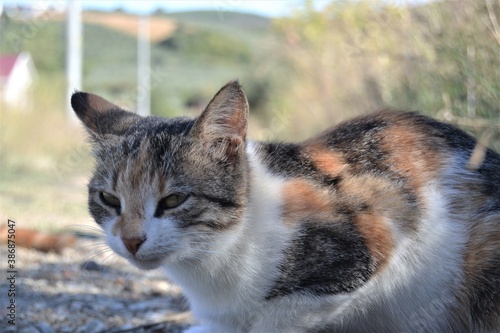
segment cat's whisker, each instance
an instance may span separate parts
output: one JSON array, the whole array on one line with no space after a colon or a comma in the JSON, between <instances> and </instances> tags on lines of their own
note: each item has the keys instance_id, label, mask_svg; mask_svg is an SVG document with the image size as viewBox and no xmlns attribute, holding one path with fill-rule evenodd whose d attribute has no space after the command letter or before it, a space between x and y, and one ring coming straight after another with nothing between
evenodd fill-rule
<instances>
[{"instance_id":1,"label":"cat's whisker","mask_svg":"<svg viewBox=\"0 0 500 333\"><path fill-rule=\"evenodd\" d=\"M105 261L111 257L114 258L112 257L116 257L116 254L113 252L112 252L101 261L101 265L104 265Z\"/></svg>"},{"instance_id":2,"label":"cat's whisker","mask_svg":"<svg viewBox=\"0 0 500 333\"><path fill-rule=\"evenodd\" d=\"M216 254L221 254L221 252L219 251L213 251L201 249L194 248L190 248L190 250L195 251L199 253Z\"/></svg>"},{"instance_id":3,"label":"cat's whisker","mask_svg":"<svg viewBox=\"0 0 500 333\"><path fill-rule=\"evenodd\" d=\"M78 231L81 229L85 229L97 232L100 235L105 235L105 233L101 228L93 226L82 224L72 224L61 228L61 230Z\"/></svg>"},{"instance_id":4,"label":"cat's whisker","mask_svg":"<svg viewBox=\"0 0 500 333\"><path fill-rule=\"evenodd\" d=\"M98 241L92 241L87 244L81 245L82 248L88 248L93 246L97 246L106 245L107 247L108 243L103 239L102 239Z\"/></svg>"},{"instance_id":5,"label":"cat's whisker","mask_svg":"<svg viewBox=\"0 0 500 333\"><path fill-rule=\"evenodd\" d=\"M80 248L85 249L89 249L93 250L94 249L98 251L97 256L102 251L106 250L110 251L111 250L107 244L103 243L99 244L93 244L81 245ZM73 249L69 257L72 261L76 256L80 254L76 250L78 249ZM88 261L92 259L92 258L94 258L89 256L94 256L97 252L93 252L89 254L84 258Z\"/></svg>"},{"instance_id":6,"label":"cat's whisker","mask_svg":"<svg viewBox=\"0 0 500 333\"><path fill-rule=\"evenodd\" d=\"M125 280L129 280L133 273L134 272L129 271L127 272L123 272L125 273L123 277Z\"/></svg>"},{"instance_id":7,"label":"cat's whisker","mask_svg":"<svg viewBox=\"0 0 500 333\"><path fill-rule=\"evenodd\" d=\"M84 248L89 248L98 247L107 246L109 247L107 243L105 242L96 242L98 243L94 243L82 245L79 247Z\"/></svg>"},{"instance_id":8,"label":"cat's whisker","mask_svg":"<svg viewBox=\"0 0 500 333\"><path fill-rule=\"evenodd\" d=\"M95 249L105 248L109 248L109 245L106 243L103 243L99 244L92 244L82 245L81 248L86 249L90 249L97 248Z\"/></svg>"},{"instance_id":9,"label":"cat's whisker","mask_svg":"<svg viewBox=\"0 0 500 333\"><path fill-rule=\"evenodd\" d=\"M107 241L101 240L103 241L96 242L92 242L88 244L82 245L82 247L89 247L101 245L107 245L109 244L105 242Z\"/></svg>"},{"instance_id":10,"label":"cat's whisker","mask_svg":"<svg viewBox=\"0 0 500 333\"><path fill-rule=\"evenodd\" d=\"M197 236L202 236L206 235L207 236L214 236L215 233L214 232L202 231L192 231L188 232L184 232L181 234L179 234L183 237L194 235Z\"/></svg>"},{"instance_id":11,"label":"cat's whisker","mask_svg":"<svg viewBox=\"0 0 500 333\"><path fill-rule=\"evenodd\" d=\"M109 251L104 251L106 252L99 253L95 255L90 256L85 258L84 261L83 267L86 268L90 263L94 261L94 260L97 256L102 255L107 252Z\"/></svg>"},{"instance_id":12,"label":"cat's whisker","mask_svg":"<svg viewBox=\"0 0 500 333\"><path fill-rule=\"evenodd\" d=\"M190 247L190 251L191 250L198 252L201 252L211 254L220 254L220 251L215 251L203 249L195 247ZM170 249L173 250L183 250L186 248L183 246L178 245L176 246L171 246ZM206 243L205 243L201 243L199 244L206 245ZM193 245L192 243L188 245Z\"/></svg>"},{"instance_id":13,"label":"cat's whisker","mask_svg":"<svg viewBox=\"0 0 500 333\"><path fill-rule=\"evenodd\" d=\"M112 249L108 247L104 247L97 249L98 250L91 254L93 255L98 255L108 252L112 251Z\"/></svg>"},{"instance_id":14,"label":"cat's whisker","mask_svg":"<svg viewBox=\"0 0 500 333\"><path fill-rule=\"evenodd\" d=\"M199 270L199 267L190 262L191 258L190 259L189 261L183 261L195 269L195 271ZM192 258L194 260L198 260L198 258ZM200 259L199 261L201 261Z\"/></svg>"},{"instance_id":15,"label":"cat's whisker","mask_svg":"<svg viewBox=\"0 0 500 333\"><path fill-rule=\"evenodd\" d=\"M100 250L99 250L89 255L85 260L88 262L92 261L95 258L108 252L113 251L109 248L104 249Z\"/></svg>"}]
</instances>

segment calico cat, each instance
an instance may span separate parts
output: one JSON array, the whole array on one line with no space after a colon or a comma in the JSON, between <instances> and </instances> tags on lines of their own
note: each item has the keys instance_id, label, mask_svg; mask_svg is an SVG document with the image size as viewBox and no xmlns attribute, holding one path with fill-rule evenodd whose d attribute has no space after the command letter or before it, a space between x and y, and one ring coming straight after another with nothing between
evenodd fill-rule
<instances>
[{"instance_id":1,"label":"calico cat","mask_svg":"<svg viewBox=\"0 0 500 333\"><path fill-rule=\"evenodd\" d=\"M97 165L89 186L89 207L91 215L104 230L110 247L140 269L163 268L171 280L182 286L200 326L191 327L188 332L287 332L500 332L500 156L488 149L482 162L476 169L467 168L467 163L476 144L474 139L457 128L414 113L384 111L348 121L316 137L300 143L255 142L247 139L248 102L241 87L235 80L223 87L197 119L145 117L126 111L95 95L77 91L71 98L72 107L90 134Z\"/></svg>"}]
</instances>

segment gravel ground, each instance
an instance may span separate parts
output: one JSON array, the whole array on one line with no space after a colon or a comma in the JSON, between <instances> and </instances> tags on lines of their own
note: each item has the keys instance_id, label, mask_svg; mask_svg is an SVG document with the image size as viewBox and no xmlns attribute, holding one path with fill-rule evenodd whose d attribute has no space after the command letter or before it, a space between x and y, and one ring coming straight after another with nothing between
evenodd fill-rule
<instances>
[{"instance_id":1,"label":"gravel ground","mask_svg":"<svg viewBox=\"0 0 500 333\"><path fill-rule=\"evenodd\" d=\"M68 332L86 333L151 332L181 332L193 322L187 304L179 288L169 283L161 271L140 271L109 251L104 251L103 240L78 239L73 248L65 249L61 255L17 247L16 256L15 297L8 296L11 286L8 277L6 244L1 244L0 256L2 260L0 267L7 278L2 278L0 282L1 319L0 332L41 333ZM8 323L9 303L12 298L16 301L15 326Z\"/></svg>"}]
</instances>

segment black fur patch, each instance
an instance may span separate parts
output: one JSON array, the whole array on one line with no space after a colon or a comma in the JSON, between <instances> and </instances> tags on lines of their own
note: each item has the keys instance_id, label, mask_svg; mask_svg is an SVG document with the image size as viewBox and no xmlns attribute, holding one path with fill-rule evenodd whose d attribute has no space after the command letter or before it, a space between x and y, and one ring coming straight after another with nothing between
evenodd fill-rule
<instances>
[{"instance_id":1,"label":"black fur patch","mask_svg":"<svg viewBox=\"0 0 500 333\"><path fill-rule=\"evenodd\" d=\"M303 149L300 145L292 143L281 143L271 142L269 143L263 143L259 144L263 164L272 172L288 178L302 178L309 179L329 187L334 188L338 185L342 178L340 177L332 177L325 174L319 170L303 151Z\"/></svg>"},{"instance_id":2,"label":"black fur patch","mask_svg":"<svg viewBox=\"0 0 500 333\"><path fill-rule=\"evenodd\" d=\"M368 250L361 236L352 226L351 222L324 224L308 222L293 240L286 251L284 260L280 267L280 276L266 297L267 300L297 292L306 293L317 295L334 294L352 291L364 284L374 272L374 266Z\"/></svg>"},{"instance_id":3,"label":"black fur patch","mask_svg":"<svg viewBox=\"0 0 500 333\"><path fill-rule=\"evenodd\" d=\"M274 142L270 143L265 143L261 145L261 147L263 154L263 162L271 172L292 177L296 177L313 176L318 172L313 163L302 154L300 145L290 143L277 143Z\"/></svg>"},{"instance_id":4,"label":"black fur patch","mask_svg":"<svg viewBox=\"0 0 500 333\"><path fill-rule=\"evenodd\" d=\"M488 149L483 162L477 172L481 174L483 180L482 187L482 193L494 199L496 198L496 207L498 208L500 205L500 172L498 172L498 168L500 165L500 155L499 155Z\"/></svg>"},{"instance_id":5,"label":"black fur patch","mask_svg":"<svg viewBox=\"0 0 500 333\"><path fill-rule=\"evenodd\" d=\"M474 287L470 289L475 292L471 295L470 313L475 326L490 330L494 328L494 326L498 321L498 317L500 313L500 255L493 258L494 262L492 262L488 268L484 269L477 275L482 278L475 280Z\"/></svg>"},{"instance_id":6,"label":"black fur patch","mask_svg":"<svg viewBox=\"0 0 500 333\"><path fill-rule=\"evenodd\" d=\"M326 146L335 151L341 152L344 156L350 168L354 174L380 172L387 173L389 169L387 160L388 155L382 148L380 143L382 138L381 133L388 125L385 120L374 118L362 118L357 120L345 123L337 127L332 131L328 133L320 139L325 141Z\"/></svg>"}]
</instances>

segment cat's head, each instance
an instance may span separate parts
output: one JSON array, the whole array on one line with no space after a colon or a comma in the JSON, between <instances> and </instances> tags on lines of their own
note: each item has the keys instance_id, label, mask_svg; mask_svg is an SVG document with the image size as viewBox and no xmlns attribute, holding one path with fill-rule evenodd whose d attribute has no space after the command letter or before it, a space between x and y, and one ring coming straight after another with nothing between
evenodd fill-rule
<instances>
[{"instance_id":1,"label":"cat's head","mask_svg":"<svg viewBox=\"0 0 500 333\"><path fill-rule=\"evenodd\" d=\"M104 229L109 246L116 252L141 268L155 268L162 264L182 260L200 260L216 251L223 251L224 245L232 242L235 228L240 228L240 221L247 201L249 168L245 152L248 111L247 99L238 82L234 81L224 86L215 96L197 119L179 118L142 117L134 113L126 111L96 95L80 92L73 94L71 101L72 107L90 134L96 166L93 176L89 183L89 211L96 221Z\"/></svg>"}]
</instances>

